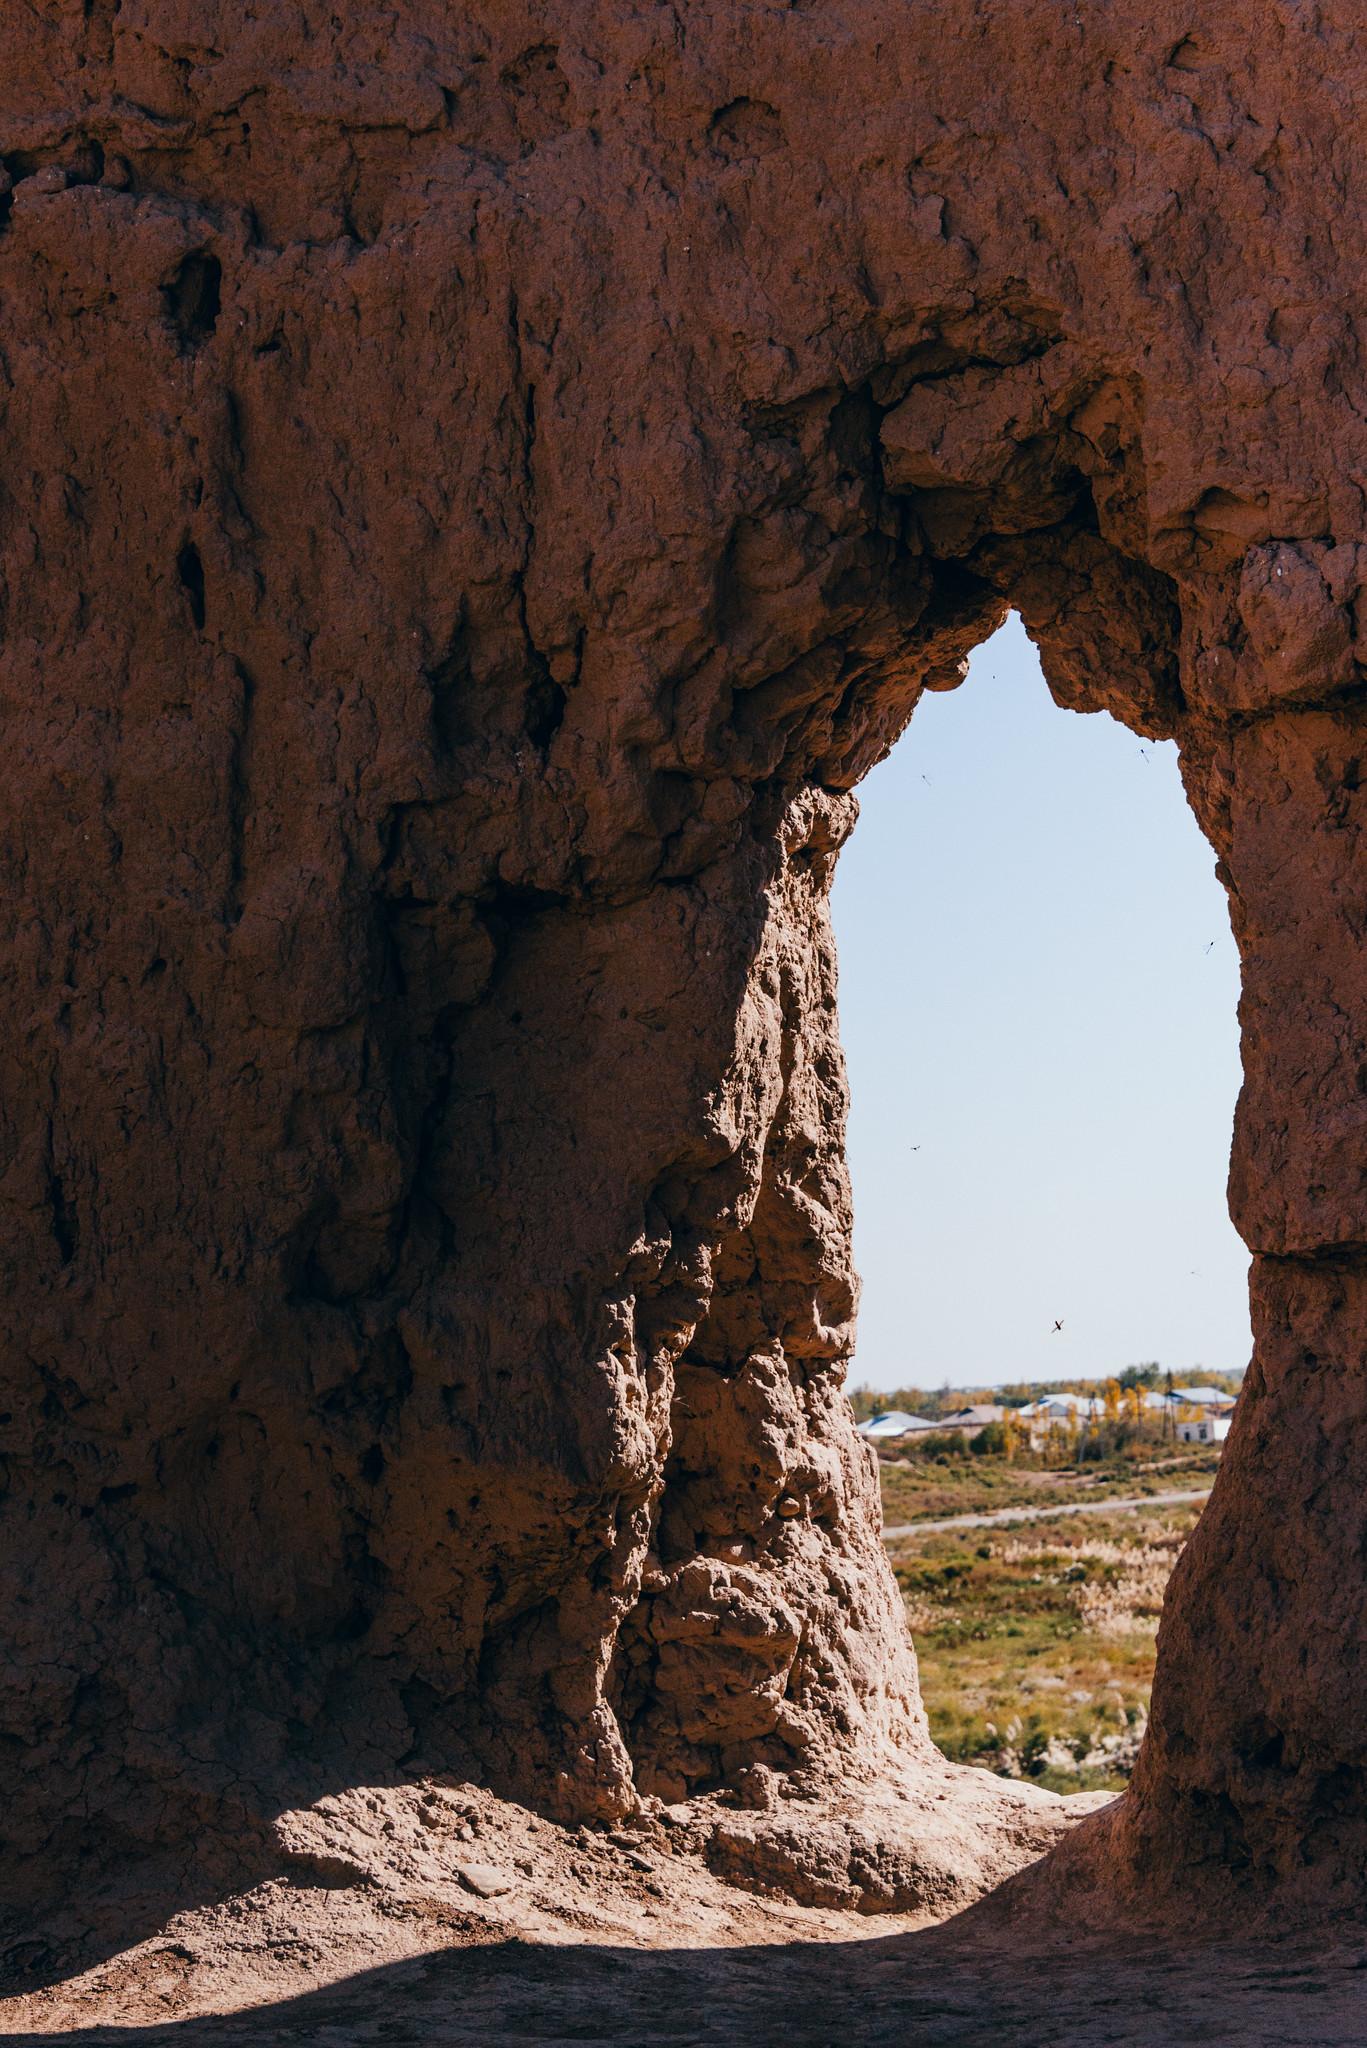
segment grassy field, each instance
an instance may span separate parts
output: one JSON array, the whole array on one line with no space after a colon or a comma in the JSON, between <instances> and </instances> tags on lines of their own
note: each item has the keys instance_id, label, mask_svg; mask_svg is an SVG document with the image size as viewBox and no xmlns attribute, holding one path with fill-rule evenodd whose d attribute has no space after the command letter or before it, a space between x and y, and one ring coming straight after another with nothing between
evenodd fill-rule
<instances>
[{"instance_id":1,"label":"grassy field","mask_svg":"<svg viewBox=\"0 0 1367 2048\"><path fill-rule=\"evenodd\" d=\"M1159 1610L1173 1564L1200 1511L1198 1503L1042 1519L1009 1526L917 1534L890 1542L889 1551L914 1635L932 1736L949 1757L1065 1791L1124 1786L1147 1720ZM889 1524L945 1514L1142 1492L1135 1474L1063 1473L1021 1475L996 1459L975 1459L977 1471L907 1474L905 1468L884 1467L885 1519ZM1151 1474L1152 1490L1208 1487L1215 1460L1205 1453Z\"/></svg>"},{"instance_id":2,"label":"grassy field","mask_svg":"<svg viewBox=\"0 0 1367 2048\"><path fill-rule=\"evenodd\" d=\"M1156 1446L1100 1463L1059 1468L1034 1467L993 1456L882 1461L880 1467L884 1520L888 1526L970 1512L1059 1505L1089 1498L1128 1497L1210 1485L1218 1463L1218 1452L1199 1447L1179 1452Z\"/></svg>"}]
</instances>

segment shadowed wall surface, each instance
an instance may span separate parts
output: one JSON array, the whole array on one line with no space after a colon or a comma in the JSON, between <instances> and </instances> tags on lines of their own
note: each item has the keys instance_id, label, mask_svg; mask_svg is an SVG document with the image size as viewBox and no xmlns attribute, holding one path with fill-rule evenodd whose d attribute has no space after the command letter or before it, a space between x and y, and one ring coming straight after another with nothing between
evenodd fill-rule
<instances>
[{"instance_id":1,"label":"shadowed wall surface","mask_svg":"<svg viewBox=\"0 0 1367 2048\"><path fill-rule=\"evenodd\" d=\"M263 1854L281 1812L322 1792L411 1770L463 1771L574 1820L739 1787L759 1816L733 1853L783 1883L804 1863L782 1795L887 1775L939 1783L878 1530L876 1483L840 1390L855 1314L828 886L859 778L1013 604L1058 699L1178 740L1189 798L1220 859L1243 965L1244 1068L1230 1194L1253 1264L1256 1358L1214 1497L1173 1585L1146 1748L1132 1795L1061 1852L1114 1887L1240 1882L1318 1901L1359 1897L1363 1864L1367 1068L1363 1055L1363 474L1361 51L1348 7L987 3L945 13L889 0L433 8L270 0L56 0L5 13L0 252L0 688L6 717L1 1135L5 1880L30 1904L81 1858L200 1857L225 1874ZM952 1780L969 1827L848 1863L849 1896L964 1896L1022 1858L1022 1822Z\"/></svg>"}]
</instances>

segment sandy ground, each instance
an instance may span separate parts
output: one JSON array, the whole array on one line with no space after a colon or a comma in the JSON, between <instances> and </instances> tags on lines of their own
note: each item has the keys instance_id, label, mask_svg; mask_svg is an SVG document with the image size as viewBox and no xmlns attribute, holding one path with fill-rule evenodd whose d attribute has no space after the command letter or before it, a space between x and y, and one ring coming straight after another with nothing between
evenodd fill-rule
<instances>
[{"instance_id":1,"label":"sandy ground","mask_svg":"<svg viewBox=\"0 0 1367 2048\"><path fill-rule=\"evenodd\" d=\"M659 1947L646 1947L613 1928L573 1930L566 1924L540 1939L495 1915L376 1928L377 1947L412 1949L316 1989L262 1997L248 2009L217 2018L193 2011L194 1952L174 1937L122 1965L122 1993L100 1997L105 2023L83 2021L78 1999L55 2002L45 2026L18 2015L6 2042L40 2033L108 2048L310 2043L315 2048L358 2048L371 2043L478 2048L507 2043L751 2043L796 2048L1121 2048L1123 2044L1239 2043L1259 2048L1359 2048L1367 2037L1367 1943L1290 1941L1220 1946L1085 1943L1011 1946L975 1940L968 1925L914 1932L810 1911L797 1926L775 1913L763 1927L699 1920L693 1940L675 1925ZM304 1948L328 1895L276 1900L282 1947Z\"/></svg>"},{"instance_id":2,"label":"sandy ground","mask_svg":"<svg viewBox=\"0 0 1367 2048\"><path fill-rule=\"evenodd\" d=\"M242 2044L496 2048L505 2043L774 2044L774 2048L1000 2048L1119 2048L1119 2044L1243 2043L1274 2048L1358 2048L1367 2038L1367 1933L1205 1943L1071 1937L970 1909L934 1926L925 1915L865 1915L756 1896L711 1872L688 1818L605 1834L563 1830L466 1787L429 1795L430 1843L409 1840L376 1794L374 1843L389 1842L388 1861L348 1863L341 1825L356 1843L356 1812L335 1811L335 1840L315 1815L296 1838L296 1872L230 1898L190 1906L74 1975L48 1967L45 1981L0 2004L0 2042L56 2037L108 2048L242 2048Z\"/></svg>"}]
</instances>

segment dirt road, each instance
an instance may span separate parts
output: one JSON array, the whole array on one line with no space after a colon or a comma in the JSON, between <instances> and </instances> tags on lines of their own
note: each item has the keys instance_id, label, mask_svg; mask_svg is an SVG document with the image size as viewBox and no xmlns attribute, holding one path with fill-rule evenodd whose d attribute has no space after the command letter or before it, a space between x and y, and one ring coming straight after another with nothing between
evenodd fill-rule
<instances>
[{"instance_id":1,"label":"dirt road","mask_svg":"<svg viewBox=\"0 0 1367 2048\"><path fill-rule=\"evenodd\" d=\"M963 1528L993 1526L1072 1515L1116 1512L1202 1501L1208 1498L1210 1491L1209 1487L1199 1490L1176 1490L1129 1498L1107 1498L1050 1506L1005 1508L887 1527L883 1532L885 1541Z\"/></svg>"}]
</instances>

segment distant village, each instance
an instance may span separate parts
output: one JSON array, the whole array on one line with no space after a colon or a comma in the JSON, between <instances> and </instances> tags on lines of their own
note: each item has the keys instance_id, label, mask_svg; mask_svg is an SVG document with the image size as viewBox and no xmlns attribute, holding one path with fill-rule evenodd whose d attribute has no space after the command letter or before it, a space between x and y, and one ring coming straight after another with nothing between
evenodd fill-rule
<instances>
[{"instance_id":1,"label":"distant village","mask_svg":"<svg viewBox=\"0 0 1367 2048\"><path fill-rule=\"evenodd\" d=\"M1211 1374L1210 1383L1177 1384L1156 1366L1132 1367L1113 1379L987 1389L996 1399L967 1401L947 1387L936 1395L906 1388L889 1397L861 1387L851 1393L859 1434L879 1449L931 1449L957 1442L975 1451L1005 1452L1058 1450L1092 1438L1157 1437L1195 1446L1222 1444L1228 1435L1242 1373Z\"/></svg>"}]
</instances>

